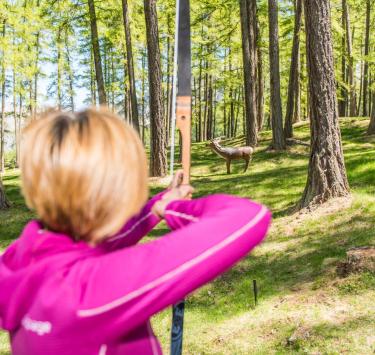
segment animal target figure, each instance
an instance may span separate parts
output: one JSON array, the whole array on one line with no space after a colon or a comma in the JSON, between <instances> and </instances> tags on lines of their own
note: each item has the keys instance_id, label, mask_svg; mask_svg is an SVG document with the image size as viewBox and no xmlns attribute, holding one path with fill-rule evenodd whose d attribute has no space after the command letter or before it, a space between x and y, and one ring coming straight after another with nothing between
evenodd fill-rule
<instances>
[{"instance_id":1,"label":"animal target figure","mask_svg":"<svg viewBox=\"0 0 375 355\"><path fill-rule=\"evenodd\" d=\"M254 148L250 146L238 147L224 147L220 145L221 138L217 138L210 141L208 145L214 152L226 160L227 174L230 174L230 169L231 161L241 159L245 160L245 167L244 172L246 172L250 162L252 159L252 155L254 151Z\"/></svg>"}]
</instances>

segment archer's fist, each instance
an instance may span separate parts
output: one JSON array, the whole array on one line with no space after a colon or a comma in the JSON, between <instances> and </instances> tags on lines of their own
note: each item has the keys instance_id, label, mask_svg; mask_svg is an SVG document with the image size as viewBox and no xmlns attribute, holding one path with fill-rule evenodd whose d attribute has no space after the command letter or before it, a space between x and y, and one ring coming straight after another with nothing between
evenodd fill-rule
<instances>
[{"instance_id":1,"label":"archer's fist","mask_svg":"<svg viewBox=\"0 0 375 355\"><path fill-rule=\"evenodd\" d=\"M187 184L182 185L183 175L183 171L179 170L175 174L171 183L168 191L163 195L162 199L156 202L152 208L152 212L163 219L166 207L170 202L180 200L186 200L191 199L192 195L194 191L193 187L190 185L185 185Z\"/></svg>"}]
</instances>

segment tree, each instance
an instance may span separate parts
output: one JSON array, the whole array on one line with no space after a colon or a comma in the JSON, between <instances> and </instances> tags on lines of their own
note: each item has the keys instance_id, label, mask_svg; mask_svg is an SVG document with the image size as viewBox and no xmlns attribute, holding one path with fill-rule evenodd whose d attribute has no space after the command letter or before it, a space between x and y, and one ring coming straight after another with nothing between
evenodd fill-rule
<instances>
[{"instance_id":1,"label":"tree","mask_svg":"<svg viewBox=\"0 0 375 355\"><path fill-rule=\"evenodd\" d=\"M355 86L354 65L354 61L352 45L352 34L350 22L349 10L348 5L346 0L342 1L343 14L345 22L346 36L346 40L347 52L349 60L348 67L348 79L350 88L349 93L349 113L351 117L356 116L356 97Z\"/></svg>"},{"instance_id":2,"label":"tree","mask_svg":"<svg viewBox=\"0 0 375 355\"><path fill-rule=\"evenodd\" d=\"M370 41L370 27L371 9L371 5L370 0L366 0L366 13L365 36L365 46L364 50L365 58L364 66L363 81L363 116L367 116L369 112L368 107L368 92L369 72L368 57L369 53Z\"/></svg>"},{"instance_id":3,"label":"tree","mask_svg":"<svg viewBox=\"0 0 375 355\"><path fill-rule=\"evenodd\" d=\"M164 176L167 171L167 164L165 146L166 146L165 141L166 137L163 116L163 107L162 86L161 88L162 78L160 52L159 44L158 23L156 7L156 0L144 0L144 5L146 26L149 73L150 110L150 120L151 126L150 137L151 141L150 168L150 172L152 176Z\"/></svg>"},{"instance_id":4,"label":"tree","mask_svg":"<svg viewBox=\"0 0 375 355\"><path fill-rule=\"evenodd\" d=\"M373 91L372 94L372 107L370 121L369 126L367 132L367 134L371 135L375 134L375 91Z\"/></svg>"},{"instance_id":5,"label":"tree","mask_svg":"<svg viewBox=\"0 0 375 355\"><path fill-rule=\"evenodd\" d=\"M282 106L281 102L280 81L279 52L278 20L278 9L277 0L268 0L269 20L269 39L270 37L269 46L270 70L270 91L271 109L272 131L272 148L276 150L282 150L286 147L283 129Z\"/></svg>"},{"instance_id":6,"label":"tree","mask_svg":"<svg viewBox=\"0 0 375 355\"><path fill-rule=\"evenodd\" d=\"M284 133L286 138L291 138L293 135L293 123L295 115L296 111L298 104L298 97L300 89L298 83L299 85L299 69L300 47L300 34L302 19L302 0L297 0L295 10L295 18L294 31L292 51L291 60L288 91L287 100L287 104L285 122Z\"/></svg>"},{"instance_id":7,"label":"tree","mask_svg":"<svg viewBox=\"0 0 375 355\"><path fill-rule=\"evenodd\" d=\"M254 21L256 18L256 0L240 0L240 11L241 23L242 43L243 61L245 101L246 135L246 143L251 146L256 146L258 141L257 136L257 111L256 88L257 84L256 77L256 58L257 54L256 43L256 25Z\"/></svg>"},{"instance_id":8,"label":"tree","mask_svg":"<svg viewBox=\"0 0 375 355\"><path fill-rule=\"evenodd\" d=\"M103 74L100 51L98 34L97 23L94 0L88 0L89 12L90 19L91 37L93 51L94 57L95 69L99 98L99 104L106 105L107 103Z\"/></svg>"},{"instance_id":9,"label":"tree","mask_svg":"<svg viewBox=\"0 0 375 355\"><path fill-rule=\"evenodd\" d=\"M5 136L5 109L6 87L6 79L5 56L5 49L2 50L1 69L1 109L0 132L0 173L4 172L5 168L5 154L4 150ZM4 40L6 32L6 20L3 20L2 37Z\"/></svg>"},{"instance_id":10,"label":"tree","mask_svg":"<svg viewBox=\"0 0 375 355\"><path fill-rule=\"evenodd\" d=\"M0 175L0 210L2 209L6 209L10 207L10 204L6 196L4 186L2 182L2 179Z\"/></svg>"},{"instance_id":11,"label":"tree","mask_svg":"<svg viewBox=\"0 0 375 355\"><path fill-rule=\"evenodd\" d=\"M129 9L128 8L127 0L122 0L123 19L125 36L126 43L127 63L128 74L129 84L129 89L131 108L131 120L134 127L139 133L139 119L137 97L134 70L133 57L131 36L130 23L128 13Z\"/></svg>"},{"instance_id":12,"label":"tree","mask_svg":"<svg viewBox=\"0 0 375 355\"><path fill-rule=\"evenodd\" d=\"M311 149L309 162L307 183L299 207L306 207L312 204L320 204L331 198L349 195L349 188L344 161L338 117L338 112L331 31L330 0L305 0L306 43L307 49L307 58L309 82L309 90L311 121Z\"/></svg>"}]
</instances>

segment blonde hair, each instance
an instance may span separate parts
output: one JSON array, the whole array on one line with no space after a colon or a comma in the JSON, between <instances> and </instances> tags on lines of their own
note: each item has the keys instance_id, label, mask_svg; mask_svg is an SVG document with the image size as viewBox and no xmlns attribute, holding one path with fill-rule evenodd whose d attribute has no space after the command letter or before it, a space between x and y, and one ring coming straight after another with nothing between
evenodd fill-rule
<instances>
[{"instance_id":1,"label":"blonde hair","mask_svg":"<svg viewBox=\"0 0 375 355\"><path fill-rule=\"evenodd\" d=\"M35 210L46 227L56 231L68 234L78 240L84 240L96 243L103 239L116 233L128 219L138 213L148 196L146 156L138 135L133 128L123 122L108 110L92 108L78 113L66 113L59 111L49 111L30 123L23 131L21 163L22 190L28 206Z\"/></svg>"}]
</instances>

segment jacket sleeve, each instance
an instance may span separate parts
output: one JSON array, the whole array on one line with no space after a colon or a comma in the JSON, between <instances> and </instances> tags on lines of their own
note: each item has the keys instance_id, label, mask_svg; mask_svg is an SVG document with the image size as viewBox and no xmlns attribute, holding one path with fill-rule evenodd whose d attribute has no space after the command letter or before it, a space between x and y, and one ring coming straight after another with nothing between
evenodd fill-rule
<instances>
[{"instance_id":1,"label":"jacket sleeve","mask_svg":"<svg viewBox=\"0 0 375 355\"><path fill-rule=\"evenodd\" d=\"M85 292L77 315L82 321L95 323L96 330L106 326L113 326L113 334L131 330L141 324L154 314L184 298L188 294L225 271L262 241L266 234L270 221L270 212L263 206L245 199L224 195L214 195L190 201L174 201L168 205L165 214L166 222L173 231L164 237L146 244L141 244L101 256L96 260L88 260L90 273L85 282Z\"/></svg>"},{"instance_id":2,"label":"jacket sleeve","mask_svg":"<svg viewBox=\"0 0 375 355\"><path fill-rule=\"evenodd\" d=\"M110 251L130 246L135 244L152 230L160 221L159 217L152 213L152 208L156 202L162 198L162 196L169 190L164 190L151 198L142 209L140 213L134 217L129 220L121 229L117 234L109 238L101 245L105 250Z\"/></svg>"}]
</instances>

